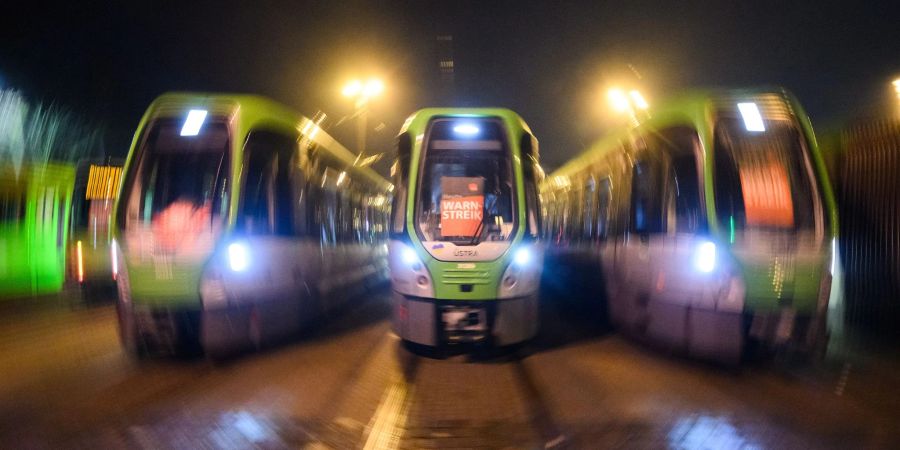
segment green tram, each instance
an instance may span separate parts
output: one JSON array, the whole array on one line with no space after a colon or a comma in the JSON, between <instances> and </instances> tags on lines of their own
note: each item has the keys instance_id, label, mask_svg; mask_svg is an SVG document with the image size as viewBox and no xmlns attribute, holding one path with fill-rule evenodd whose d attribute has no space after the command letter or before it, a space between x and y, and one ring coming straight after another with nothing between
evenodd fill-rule
<instances>
[{"instance_id":1,"label":"green tram","mask_svg":"<svg viewBox=\"0 0 900 450\"><path fill-rule=\"evenodd\" d=\"M62 288L66 274L66 247L68 236L68 221L75 176L74 166L61 163L41 164L26 164L17 168L10 164L0 164L0 298L48 294L56 293Z\"/></svg>"},{"instance_id":2,"label":"green tram","mask_svg":"<svg viewBox=\"0 0 900 450\"><path fill-rule=\"evenodd\" d=\"M184 352L204 351L214 357L264 345L295 332L373 284L387 280L387 225L391 184L370 169L354 166L355 156L313 122L261 96L171 93L154 100L139 124L124 171L122 187L114 213L114 248L118 265L119 319L123 347L137 356L150 350Z\"/></svg>"},{"instance_id":3,"label":"green tram","mask_svg":"<svg viewBox=\"0 0 900 450\"><path fill-rule=\"evenodd\" d=\"M748 349L762 348L822 352L827 341L826 310L841 292L830 287L841 277L836 248L837 216L831 185L808 118L794 97L781 89L696 92L655 109L638 125L611 134L549 176L541 188L546 210L544 237L549 243L547 262L568 271L602 274L598 293L605 290L609 319L625 333L693 357L731 363L738 362Z\"/></svg>"},{"instance_id":4,"label":"green tram","mask_svg":"<svg viewBox=\"0 0 900 450\"><path fill-rule=\"evenodd\" d=\"M407 119L398 136L398 158L392 169L395 191L391 223L390 259L395 332L405 341L435 347L450 343L471 342L501 346L521 342L534 336L538 329L538 293L543 255L539 240L541 215L537 188L544 175L538 163L538 144L530 129L517 114L507 109L491 108L432 108L418 111Z\"/></svg>"}]
</instances>

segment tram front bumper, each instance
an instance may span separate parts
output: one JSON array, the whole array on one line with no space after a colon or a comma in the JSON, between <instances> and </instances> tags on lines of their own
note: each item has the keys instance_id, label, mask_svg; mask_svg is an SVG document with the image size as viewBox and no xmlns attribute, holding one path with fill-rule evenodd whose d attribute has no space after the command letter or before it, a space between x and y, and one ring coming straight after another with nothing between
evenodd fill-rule
<instances>
[{"instance_id":1,"label":"tram front bumper","mask_svg":"<svg viewBox=\"0 0 900 450\"><path fill-rule=\"evenodd\" d=\"M393 321L395 332L404 340L423 345L436 346L446 343L487 342L500 347L525 341L535 336L539 326L537 294L507 299L475 301L456 301L406 296L395 291L392 293L393 311Z\"/></svg>"},{"instance_id":2,"label":"tram front bumper","mask_svg":"<svg viewBox=\"0 0 900 450\"><path fill-rule=\"evenodd\" d=\"M254 350L283 339L298 331L301 325L310 319L311 312L303 311L301 301L265 301L261 302L233 305L203 310L201 325L201 340L204 350L212 356L222 356L247 350Z\"/></svg>"}]
</instances>

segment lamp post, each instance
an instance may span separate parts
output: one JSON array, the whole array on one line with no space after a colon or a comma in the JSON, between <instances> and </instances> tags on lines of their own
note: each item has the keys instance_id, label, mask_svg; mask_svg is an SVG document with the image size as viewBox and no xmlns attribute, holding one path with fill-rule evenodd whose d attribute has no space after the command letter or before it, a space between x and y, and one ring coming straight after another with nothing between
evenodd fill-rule
<instances>
[{"instance_id":1,"label":"lamp post","mask_svg":"<svg viewBox=\"0 0 900 450\"><path fill-rule=\"evenodd\" d=\"M372 99L380 95L384 90L384 85L382 81L376 78L368 79L365 83L359 80L351 80L342 90L343 95L354 100L354 106L355 110L354 115L357 119L357 145L359 154L358 158L362 156L365 152L367 125L368 102Z\"/></svg>"},{"instance_id":2,"label":"lamp post","mask_svg":"<svg viewBox=\"0 0 900 450\"><path fill-rule=\"evenodd\" d=\"M637 126L640 122L638 118L638 111L644 111L645 115L649 107L648 103L637 89L633 89L627 92L621 89L613 88L608 91L608 98L614 110L618 113L627 114L633 126Z\"/></svg>"}]
</instances>

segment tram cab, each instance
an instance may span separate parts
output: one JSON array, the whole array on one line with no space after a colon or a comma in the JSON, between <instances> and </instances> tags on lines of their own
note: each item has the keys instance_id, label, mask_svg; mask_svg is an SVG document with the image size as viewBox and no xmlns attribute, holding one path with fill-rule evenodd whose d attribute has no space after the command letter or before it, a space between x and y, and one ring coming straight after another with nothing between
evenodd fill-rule
<instances>
[{"instance_id":1,"label":"tram cab","mask_svg":"<svg viewBox=\"0 0 900 450\"><path fill-rule=\"evenodd\" d=\"M135 136L115 214L116 256L119 266L119 322L124 347L137 356L156 349L167 351L202 351L214 357L260 347L295 333L387 276L385 240L389 183L370 169L355 165L355 156L326 133L316 123L266 98L244 95L175 93L163 95L150 106Z\"/></svg>"},{"instance_id":2,"label":"tram cab","mask_svg":"<svg viewBox=\"0 0 900 450\"><path fill-rule=\"evenodd\" d=\"M840 292L832 290L833 280L841 275L835 268L836 213L827 173L809 122L796 100L784 91L768 90L696 92L652 110L639 125L613 133L551 175L542 188L551 212L544 233L554 245L554 262L569 271L602 275L605 294L595 296L594 301L605 301L610 321L629 335L694 357L732 363L739 361L750 344L821 352L827 339L826 324L828 306Z\"/></svg>"},{"instance_id":3,"label":"tram cab","mask_svg":"<svg viewBox=\"0 0 900 450\"><path fill-rule=\"evenodd\" d=\"M538 161L537 142L521 118L510 110L483 108L459 109L434 109L418 111L408 119L399 136L398 159L394 167L395 198L393 207L390 254L395 329L403 340L430 346L466 342L506 345L524 341L534 336L538 328L538 292L543 250L538 239L540 214L536 186L542 174Z\"/></svg>"}]
</instances>

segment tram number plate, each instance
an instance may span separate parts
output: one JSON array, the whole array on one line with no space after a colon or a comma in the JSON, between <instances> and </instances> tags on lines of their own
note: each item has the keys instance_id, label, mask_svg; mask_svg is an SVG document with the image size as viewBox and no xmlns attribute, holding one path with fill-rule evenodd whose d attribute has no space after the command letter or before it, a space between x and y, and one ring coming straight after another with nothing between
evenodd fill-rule
<instances>
[{"instance_id":1,"label":"tram number plate","mask_svg":"<svg viewBox=\"0 0 900 450\"><path fill-rule=\"evenodd\" d=\"M483 331L487 329L486 311L482 308L478 308L462 306L447 306L442 308L442 320L446 330L455 331Z\"/></svg>"}]
</instances>

